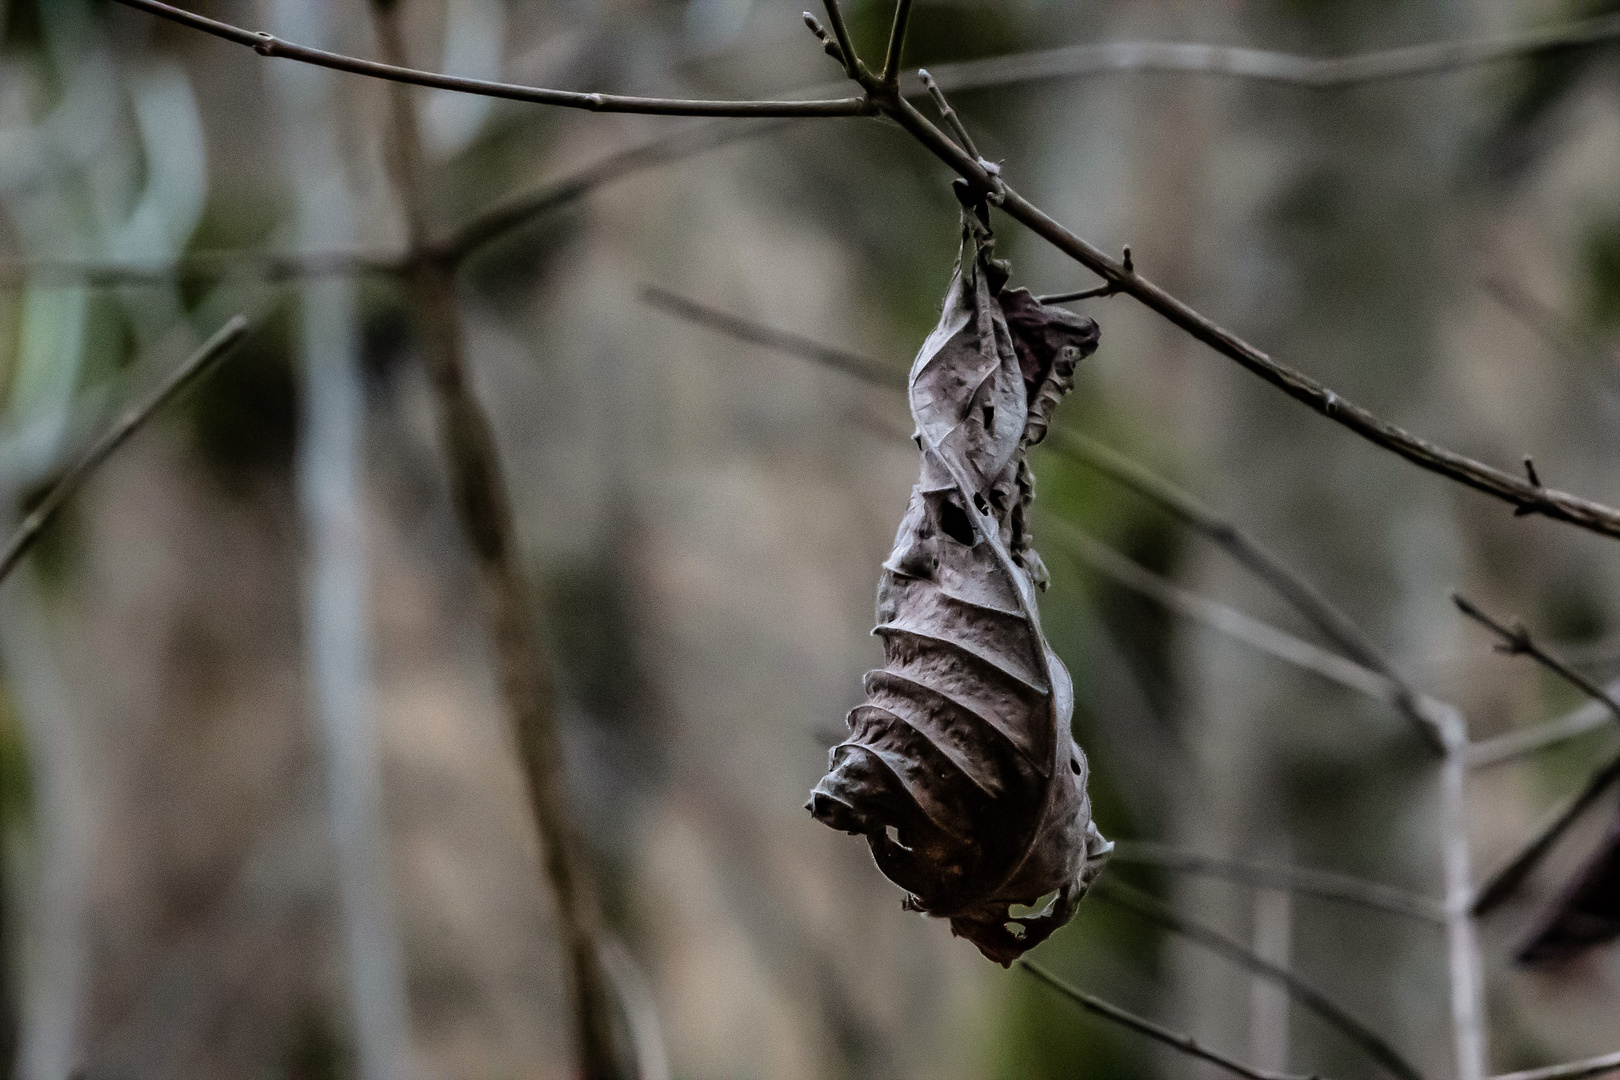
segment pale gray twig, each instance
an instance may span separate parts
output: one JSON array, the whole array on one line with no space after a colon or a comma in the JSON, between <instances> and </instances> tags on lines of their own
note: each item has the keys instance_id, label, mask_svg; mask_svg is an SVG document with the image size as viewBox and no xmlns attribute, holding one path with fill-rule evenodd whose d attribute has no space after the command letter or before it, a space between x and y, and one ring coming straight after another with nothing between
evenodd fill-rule
<instances>
[{"instance_id":1,"label":"pale gray twig","mask_svg":"<svg viewBox=\"0 0 1620 1080\"><path fill-rule=\"evenodd\" d=\"M1613 722L1613 717L1607 706L1598 701L1588 701L1561 718L1520 731L1515 731L1473 744L1469 748L1468 758L1471 769L1481 769L1509 761L1588 733ZM1609 696L1620 696L1620 679L1605 687Z\"/></svg>"},{"instance_id":2,"label":"pale gray twig","mask_svg":"<svg viewBox=\"0 0 1620 1080\"><path fill-rule=\"evenodd\" d=\"M159 385L150 397L123 413L111 428L69 468L34 509L27 515L0 552L0 582L10 573L85 480L101 465L162 406L210 369L248 330L248 321L238 315L227 322Z\"/></svg>"},{"instance_id":3,"label":"pale gray twig","mask_svg":"<svg viewBox=\"0 0 1620 1080\"><path fill-rule=\"evenodd\" d=\"M1020 967L1085 1010L1123 1026L1188 1055L1211 1063L1233 1074L1253 1080L1320 1080L1315 1074L1307 1077L1264 1071L1244 1064L1201 1045L1194 1037L1170 1030L1068 985L1045 969L1029 960L1018 960Z\"/></svg>"}]
</instances>

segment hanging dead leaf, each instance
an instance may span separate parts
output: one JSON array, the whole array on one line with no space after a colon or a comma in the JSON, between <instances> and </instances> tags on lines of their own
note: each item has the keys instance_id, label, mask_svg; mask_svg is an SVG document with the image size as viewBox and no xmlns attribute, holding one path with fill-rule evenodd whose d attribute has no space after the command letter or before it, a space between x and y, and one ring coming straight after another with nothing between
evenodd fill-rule
<instances>
[{"instance_id":1,"label":"hanging dead leaf","mask_svg":"<svg viewBox=\"0 0 1620 1080\"><path fill-rule=\"evenodd\" d=\"M1006 265L991 259L993 238L973 215L965 215L963 254L938 323L913 364L908 389L923 469L879 582L877 635L883 639L885 666L866 675L867 701L848 715L849 737L830 752L830 771L816 786L806 807L827 826L866 836L880 871L909 892L906 907L949 919L954 932L973 941L986 956L1006 966L1067 922L1111 849L1090 820L1086 759L1072 738L1073 683L1041 631L1035 593L1046 577L1025 522L1033 487L1025 452L1044 437L1057 402L1071 387L1077 361L1095 350L1099 333L1094 321L1037 302L1026 290L1005 290Z\"/></svg>"}]
</instances>

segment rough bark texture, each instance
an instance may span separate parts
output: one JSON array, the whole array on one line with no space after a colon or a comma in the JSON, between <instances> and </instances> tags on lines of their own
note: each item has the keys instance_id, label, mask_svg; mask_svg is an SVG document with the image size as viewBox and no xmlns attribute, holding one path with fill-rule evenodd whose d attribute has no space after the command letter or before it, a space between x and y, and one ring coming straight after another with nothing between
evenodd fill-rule
<instances>
[{"instance_id":1,"label":"rough bark texture","mask_svg":"<svg viewBox=\"0 0 1620 1080\"><path fill-rule=\"evenodd\" d=\"M952 280L941 320L914 362L908 385L923 469L879 582L877 611L886 664L865 678L868 701L849 713L849 737L830 752L830 771L814 789L807 809L828 826L866 836L881 872L908 891L907 907L951 920L953 932L974 942L991 959L1007 965L1068 921L1111 848L1090 820L1086 759L1071 736L1073 683L1041 632L1035 596L1046 572L1031 544L1025 516L1034 491L1025 452L1045 435L1055 406L1072 384L1076 363L1098 346L1097 325L1068 311L1039 304L1026 290L1006 291L1007 266L993 260L990 232L969 215L960 267ZM1040 908L1015 915L1012 905Z\"/></svg>"}]
</instances>

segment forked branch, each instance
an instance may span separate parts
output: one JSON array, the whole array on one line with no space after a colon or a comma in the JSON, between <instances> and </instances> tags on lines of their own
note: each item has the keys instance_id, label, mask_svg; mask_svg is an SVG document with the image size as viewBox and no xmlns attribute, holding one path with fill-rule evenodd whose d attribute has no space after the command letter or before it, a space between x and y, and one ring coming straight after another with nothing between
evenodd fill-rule
<instances>
[{"instance_id":1,"label":"forked branch","mask_svg":"<svg viewBox=\"0 0 1620 1080\"><path fill-rule=\"evenodd\" d=\"M249 328L247 320L239 315L228 321L193 354L169 375L150 397L125 412L62 476L39 503L25 518L0 553L0 582L9 575L87 478L154 415L164 405L206 373L239 341Z\"/></svg>"}]
</instances>

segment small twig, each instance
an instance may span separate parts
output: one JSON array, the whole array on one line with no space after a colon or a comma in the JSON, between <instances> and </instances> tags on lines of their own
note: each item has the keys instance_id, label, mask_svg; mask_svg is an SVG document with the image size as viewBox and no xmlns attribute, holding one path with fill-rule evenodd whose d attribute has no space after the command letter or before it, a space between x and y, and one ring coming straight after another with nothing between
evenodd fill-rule
<instances>
[{"instance_id":1,"label":"small twig","mask_svg":"<svg viewBox=\"0 0 1620 1080\"><path fill-rule=\"evenodd\" d=\"M982 163L983 159L959 115L950 103L936 81L926 69L919 69L918 76L959 146L976 160Z\"/></svg>"},{"instance_id":2,"label":"small twig","mask_svg":"<svg viewBox=\"0 0 1620 1080\"><path fill-rule=\"evenodd\" d=\"M1064 293L1048 294L1036 297L1038 302L1044 304L1060 304L1095 298L1107 297L1119 293L1119 286L1111 281L1102 285L1087 289Z\"/></svg>"},{"instance_id":3,"label":"small twig","mask_svg":"<svg viewBox=\"0 0 1620 1080\"><path fill-rule=\"evenodd\" d=\"M1458 1080L1483 1080L1488 1070L1484 986L1478 931L1472 912L1473 876L1467 805L1468 735L1465 720L1452 706L1437 704L1430 709L1445 752L1440 775L1441 816L1440 827L1447 932L1449 987Z\"/></svg>"},{"instance_id":4,"label":"small twig","mask_svg":"<svg viewBox=\"0 0 1620 1080\"><path fill-rule=\"evenodd\" d=\"M349 73L408 84L517 101L598 112L661 115L750 117L820 117L868 115L873 110L865 96L826 100L786 101L756 100L732 101L676 99L575 92L457 77L344 55L284 41L269 34L210 19L156 0L117 0L123 4L254 50L263 56L289 59Z\"/></svg>"},{"instance_id":5,"label":"small twig","mask_svg":"<svg viewBox=\"0 0 1620 1080\"><path fill-rule=\"evenodd\" d=\"M1520 731L1515 731L1470 745L1468 756L1470 769L1482 769L1516 759L1593 731L1612 722L1612 715L1606 706L1596 701L1589 701L1559 719ZM1609 696L1620 696L1620 679L1606 687Z\"/></svg>"},{"instance_id":6,"label":"small twig","mask_svg":"<svg viewBox=\"0 0 1620 1080\"><path fill-rule=\"evenodd\" d=\"M1491 1080L1581 1080L1620 1072L1620 1052L1594 1058L1496 1076Z\"/></svg>"},{"instance_id":7,"label":"small twig","mask_svg":"<svg viewBox=\"0 0 1620 1080\"><path fill-rule=\"evenodd\" d=\"M1444 906L1438 901L1389 886L1341 874L1293 866L1222 859L1155 842L1119 840L1109 858L1114 863L1148 865L1171 871L1231 880L1254 887L1278 889L1411 918L1437 925L1445 925Z\"/></svg>"},{"instance_id":8,"label":"small twig","mask_svg":"<svg viewBox=\"0 0 1620 1080\"><path fill-rule=\"evenodd\" d=\"M1251 949L1221 932L1185 918L1168 905L1145 893L1106 876L1092 886L1094 894L1222 956L1255 974L1282 985L1296 1002L1336 1029L1391 1075L1404 1080L1422 1080L1422 1074L1382 1038L1326 996L1292 973L1256 955Z\"/></svg>"},{"instance_id":9,"label":"small twig","mask_svg":"<svg viewBox=\"0 0 1620 1080\"><path fill-rule=\"evenodd\" d=\"M228 321L194 353L167 377L149 398L127 410L64 474L41 501L24 519L0 553L0 582L9 575L84 481L165 404L207 372L241 339L248 329L248 321L239 315Z\"/></svg>"},{"instance_id":10,"label":"small twig","mask_svg":"<svg viewBox=\"0 0 1620 1080\"><path fill-rule=\"evenodd\" d=\"M851 79L864 86L870 79L870 74L854 49L838 0L824 0L824 5L833 36L841 55L847 73Z\"/></svg>"},{"instance_id":11,"label":"small twig","mask_svg":"<svg viewBox=\"0 0 1620 1080\"><path fill-rule=\"evenodd\" d=\"M1320 1080L1314 1073L1309 1077L1265 1071L1249 1066L1204 1047L1192 1036L1170 1030L1068 985L1040 966L1026 959L1018 961L1019 966L1056 991L1084 1009L1188 1055L1208 1062L1249 1080Z\"/></svg>"},{"instance_id":12,"label":"small twig","mask_svg":"<svg viewBox=\"0 0 1620 1080\"><path fill-rule=\"evenodd\" d=\"M812 340L738 317L654 286L643 286L640 296L643 302L688 321L717 331L737 339L790 355L807 359L870 383L904 391L907 384L906 374L903 370L842 350L823 345Z\"/></svg>"},{"instance_id":13,"label":"small twig","mask_svg":"<svg viewBox=\"0 0 1620 1080\"><path fill-rule=\"evenodd\" d=\"M1502 639L1494 648L1498 652L1515 656L1527 656L1607 708L1616 720L1620 722L1620 703L1601 686L1573 669L1561 659L1541 646L1521 622L1510 626L1492 617L1459 593L1453 593L1452 598L1455 604L1464 615L1486 628Z\"/></svg>"},{"instance_id":14,"label":"small twig","mask_svg":"<svg viewBox=\"0 0 1620 1080\"><path fill-rule=\"evenodd\" d=\"M1067 553L1132 590L1150 598L1171 611L1194 620L1262 652L1309 671L1381 703L1394 704L1397 689L1382 675L1218 602L1190 592L1129 560L1062 518L1045 513L1042 529L1055 532L1055 542Z\"/></svg>"},{"instance_id":15,"label":"small twig","mask_svg":"<svg viewBox=\"0 0 1620 1080\"><path fill-rule=\"evenodd\" d=\"M898 81L905 41L913 0L897 0L882 76L884 84L895 85Z\"/></svg>"}]
</instances>

